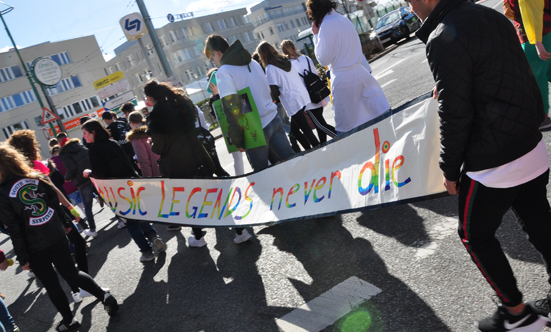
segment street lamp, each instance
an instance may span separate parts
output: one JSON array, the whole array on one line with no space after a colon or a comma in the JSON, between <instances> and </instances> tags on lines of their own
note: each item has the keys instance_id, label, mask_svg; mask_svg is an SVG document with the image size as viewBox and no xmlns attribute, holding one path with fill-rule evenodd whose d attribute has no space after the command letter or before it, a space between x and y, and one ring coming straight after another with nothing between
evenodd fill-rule
<instances>
[{"instance_id":1,"label":"street lamp","mask_svg":"<svg viewBox=\"0 0 551 332\"><path fill-rule=\"evenodd\" d=\"M0 11L0 18L11 41L15 51L18 57L32 88L42 110L45 107L38 92L35 86L30 73L28 70L26 65L22 58L14 40L9 30L3 17L6 14L12 11L14 7L5 3L0 0L0 4L8 7ZM50 127L54 135L56 134L55 128L50 121ZM63 125L60 123L60 131L64 131Z\"/></svg>"}]
</instances>

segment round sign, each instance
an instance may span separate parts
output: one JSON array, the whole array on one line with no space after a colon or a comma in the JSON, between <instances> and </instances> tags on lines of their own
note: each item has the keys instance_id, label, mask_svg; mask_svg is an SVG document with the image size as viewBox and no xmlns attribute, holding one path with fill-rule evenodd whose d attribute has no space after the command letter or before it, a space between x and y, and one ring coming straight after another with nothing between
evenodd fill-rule
<instances>
[{"instance_id":1,"label":"round sign","mask_svg":"<svg viewBox=\"0 0 551 332\"><path fill-rule=\"evenodd\" d=\"M167 17L168 21L172 23L173 23L175 19L173 15L172 14L168 14Z\"/></svg>"},{"instance_id":2,"label":"round sign","mask_svg":"<svg viewBox=\"0 0 551 332\"><path fill-rule=\"evenodd\" d=\"M33 68L33 72L34 76L40 84L47 86L53 86L57 84L61 80L62 76L62 70L60 66L53 60L48 58L39 58L34 64Z\"/></svg>"}]
</instances>

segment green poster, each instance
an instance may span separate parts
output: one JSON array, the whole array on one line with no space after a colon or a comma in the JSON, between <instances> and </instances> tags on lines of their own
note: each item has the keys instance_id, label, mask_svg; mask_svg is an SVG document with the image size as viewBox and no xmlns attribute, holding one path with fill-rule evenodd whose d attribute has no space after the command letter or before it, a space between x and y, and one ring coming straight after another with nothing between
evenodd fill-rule
<instances>
[{"instance_id":1,"label":"green poster","mask_svg":"<svg viewBox=\"0 0 551 332\"><path fill-rule=\"evenodd\" d=\"M237 92L241 98L241 109L236 113L238 118L241 118L240 124L243 129L245 149L250 149L266 145L266 143L260 118L256 104L253 98L249 87L248 87ZM238 151L237 147L232 142L228 132L228 125L225 114L222 108L222 101L219 99L213 103L214 108L229 152L233 152Z\"/></svg>"}]
</instances>

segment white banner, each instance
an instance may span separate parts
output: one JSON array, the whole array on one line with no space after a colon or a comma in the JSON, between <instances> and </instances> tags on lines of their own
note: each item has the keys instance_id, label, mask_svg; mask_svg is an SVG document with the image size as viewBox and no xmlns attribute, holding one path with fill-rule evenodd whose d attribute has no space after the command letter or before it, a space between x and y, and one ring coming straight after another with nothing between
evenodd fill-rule
<instances>
[{"instance_id":1,"label":"white banner","mask_svg":"<svg viewBox=\"0 0 551 332\"><path fill-rule=\"evenodd\" d=\"M332 140L326 145L256 173L241 177L197 180L160 178L112 180L94 180L95 185L105 201L117 215L130 219L207 227L224 226L246 226L276 223L285 220L302 219L376 208L388 205L426 199L446 191L442 183L442 173L438 165L440 143L439 136L439 125L436 101L423 96L366 124L364 128L342 138Z\"/></svg>"}]
</instances>

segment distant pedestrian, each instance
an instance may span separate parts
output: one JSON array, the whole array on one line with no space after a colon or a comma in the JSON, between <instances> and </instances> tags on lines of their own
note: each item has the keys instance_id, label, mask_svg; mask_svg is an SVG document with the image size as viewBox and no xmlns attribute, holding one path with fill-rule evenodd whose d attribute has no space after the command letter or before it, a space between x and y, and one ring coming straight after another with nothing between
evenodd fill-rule
<instances>
[{"instance_id":1,"label":"distant pedestrian","mask_svg":"<svg viewBox=\"0 0 551 332\"><path fill-rule=\"evenodd\" d=\"M161 174L158 163L160 156L152 152L149 140L151 139L147 131L147 127L142 115L139 111L130 112L128 119L132 130L127 135L127 139L131 142L137 157L143 176L147 178L152 177L161 177Z\"/></svg>"},{"instance_id":2,"label":"distant pedestrian","mask_svg":"<svg viewBox=\"0 0 551 332\"><path fill-rule=\"evenodd\" d=\"M305 111L310 117L316 127L320 143L325 143L327 140L327 136L336 137L336 128L328 124L323 116L323 109L327 102L325 99L324 101L317 103L310 102L306 107ZM295 44L290 40L284 40L281 44L282 52L290 59L294 69L300 74L304 76L308 71L318 75L316 67L313 61L307 56L298 53Z\"/></svg>"},{"instance_id":3,"label":"distant pedestrian","mask_svg":"<svg viewBox=\"0 0 551 332\"><path fill-rule=\"evenodd\" d=\"M131 102L125 102L121 107L121 109L120 109L127 121L130 114L131 113L135 111L135 105Z\"/></svg>"},{"instance_id":4,"label":"distant pedestrian","mask_svg":"<svg viewBox=\"0 0 551 332\"><path fill-rule=\"evenodd\" d=\"M337 134L343 134L375 118L391 108L381 87L377 81L371 74L371 69L362 51L360 40L355 28L350 19L336 12L337 2L330 0L307 0L307 13L312 22L312 31L314 35L315 55L320 64L331 67L331 84Z\"/></svg>"},{"instance_id":5,"label":"distant pedestrian","mask_svg":"<svg viewBox=\"0 0 551 332\"><path fill-rule=\"evenodd\" d=\"M266 76L270 86L272 99L279 97L288 115L291 119L291 133L297 138L302 135L307 138L307 143L306 150L310 149L319 145L319 141L313 132L307 119L304 111L306 107L311 101L303 81L294 68L288 58L281 54L268 42L263 42L256 48L266 69Z\"/></svg>"},{"instance_id":6,"label":"distant pedestrian","mask_svg":"<svg viewBox=\"0 0 551 332\"><path fill-rule=\"evenodd\" d=\"M541 96L528 62L516 37L513 27L505 16L491 8L460 0L408 0L412 9L424 23L415 35L426 44L427 59L435 80L438 94L441 144L440 164L444 177L444 185L451 195L459 195L459 221L458 234L469 255L500 300L496 313L478 322L478 330L484 332L513 331L540 331L550 319L549 310L550 292L547 299L525 304L511 267L496 235L505 213L510 209L515 213L522 228L529 236L529 240L542 255L551 284L551 216L546 187L549 181L549 159L545 142L538 128L544 119L544 111Z\"/></svg>"},{"instance_id":7,"label":"distant pedestrian","mask_svg":"<svg viewBox=\"0 0 551 332\"><path fill-rule=\"evenodd\" d=\"M149 114L149 109L147 107L143 107L141 110L142 114L146 119Z\"/></svg>"},{"instance_id":8,"label":"distant pedestrian","mask_svg":"<svg viewBox=\"0 0 551 332\"><path fill-rule=\"evenodd\" d=\"M66 235L66 229L72 227L60 207L58 197L54 188L43 176L38 174L29 167L23 155L4 143L0 148L0 219L6 226L12 242L15 254L20 265L24 270L32 270L45 288L51 301L62 316L62 320L56 327L56 331L69 331L78 329L80 325L74 318L66 296L59 283L56 271L70 284L74 284L92 294L103 303L108 315L114 315L118 309L117 301L110 293L106 292L96 283L92 277L76 268L72 259ZM16 194L11 194L14 188L18 188Z\"/></svg>"}]
</instances>

